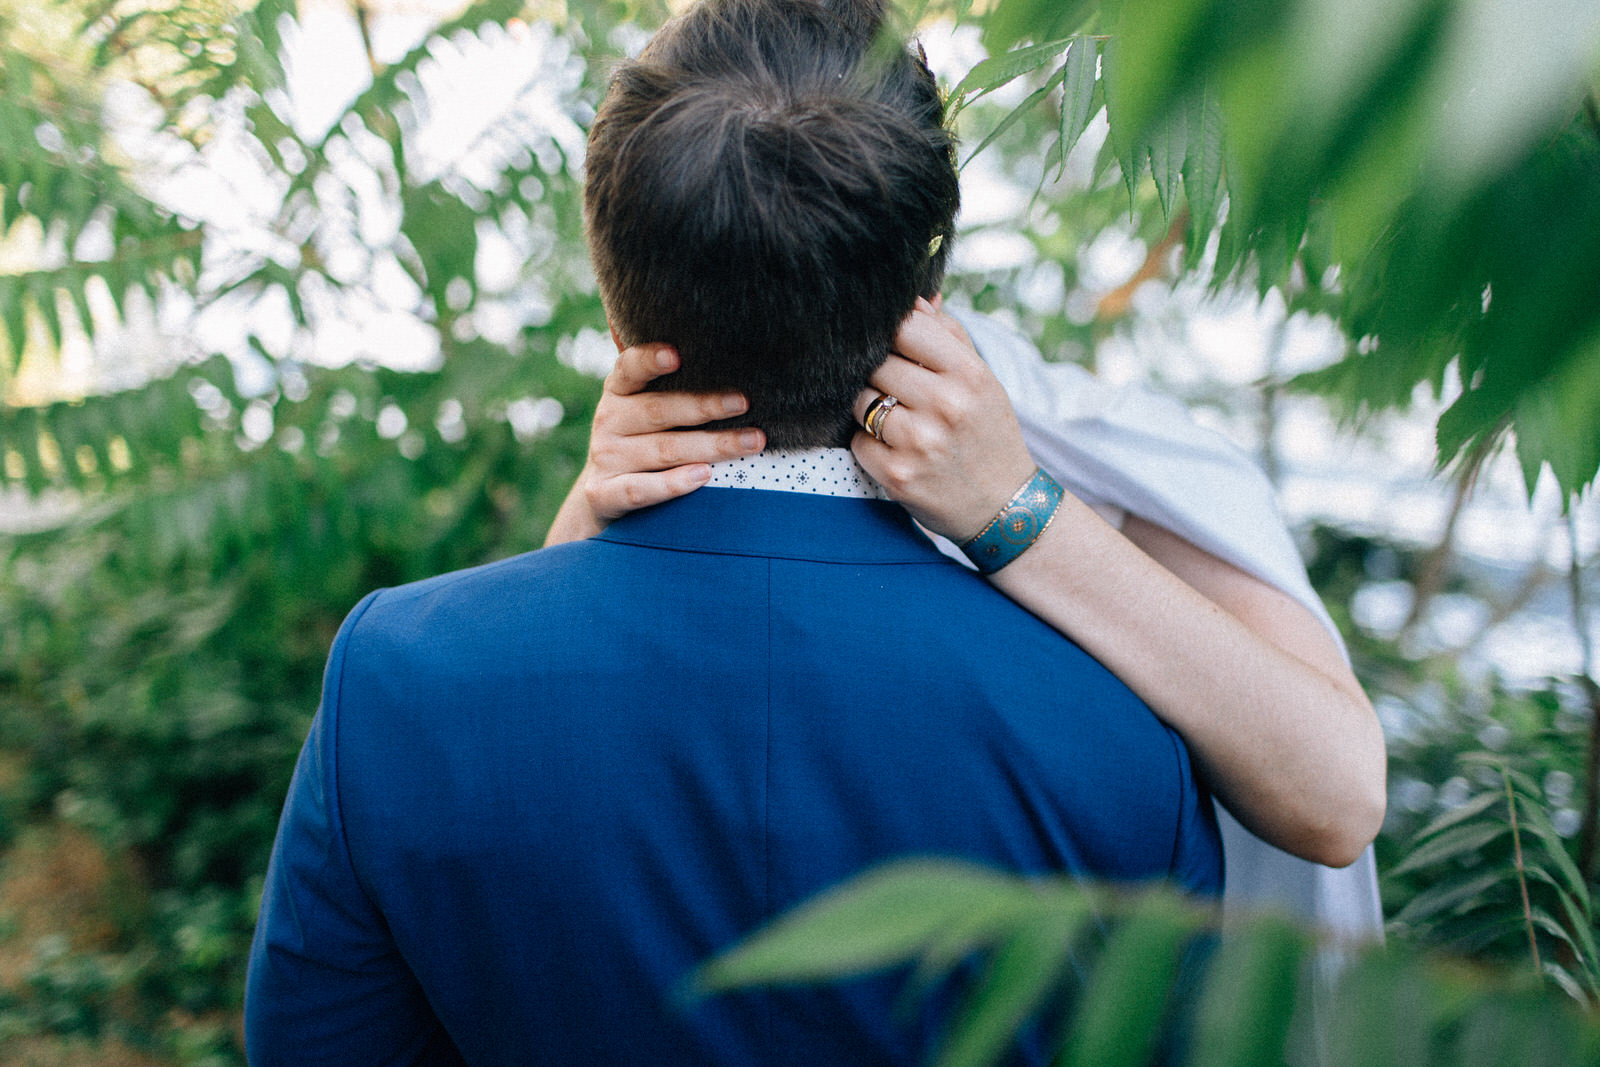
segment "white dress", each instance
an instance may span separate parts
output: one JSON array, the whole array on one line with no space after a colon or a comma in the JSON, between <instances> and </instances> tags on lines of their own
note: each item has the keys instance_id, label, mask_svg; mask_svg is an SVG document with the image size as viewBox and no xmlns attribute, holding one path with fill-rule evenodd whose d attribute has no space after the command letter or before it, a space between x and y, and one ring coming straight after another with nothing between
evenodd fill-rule
<instances>
[{"instance_id":1,"label":"white dress","mask_svg":"<svg viewBox=\"0 0 1600 1067\"><path fill-rule=\"evenodd\" d=\"M1032 344L1004 326L973 312L950 308L1009 394L1033 458L1060 483L1115 524L1128 512L1177 534L1198 547L1285 592L1313 613L1345 648L1323 604L1311 588L1304 565L1276 507L1270 483L1248 457L1224 438L1195 424L1183 405L1138 387L1111 387L1076 365L1045 362ZM1347 943L1381 939L1382 919L1372 848L1348 868L1334 869L1294 857L1258 839L1218 807L1225 854L1224 916L1262 910L1285 911ZM1321 979L1330 980L1342 953L1324 953Z\"/></svg>"}]
</instances>

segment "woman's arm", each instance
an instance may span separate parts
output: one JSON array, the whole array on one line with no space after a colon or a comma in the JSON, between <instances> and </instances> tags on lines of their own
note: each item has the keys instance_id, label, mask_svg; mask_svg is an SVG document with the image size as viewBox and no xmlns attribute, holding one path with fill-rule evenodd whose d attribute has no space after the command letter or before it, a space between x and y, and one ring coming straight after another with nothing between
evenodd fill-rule
<instances>
[{"instance_id":1,"label":"woman's arm","mask_svg":"<svg viewBox=\"0 0 1600 1067\"><path fill-rule=\"evenodd\" d=\"M1257 836L1303 858L1339 867L1355 860L1377 832L1386 805L1383 739L1375 713L1326 630L1306 609L1281 592L1148 522L1131 516L1121 533L1068 493L1048 530L1022 556L991 578L996 587L1084 647L1185 737L1219 799ZM897 337L897 350L857 401L857 418L878 392L892 393L902 402L883 420L883 442L859 433L853 445L862 465L926 527L959 543L978 533L1034 469L1006 395L955 322L921 301Z\"/></svg>"},{"instance_id":2,"label":"woman's arm","mask_svg":"<svg viewBox=\"0 0 1600 1067\"><path fill-rule=\"evenodd\" d=\"M1035 545L990 580L1006 594L1070 636L1128 685L1185 738L1218 797L1252 833L1294 855L1336 867L1353 862L1379 830L1385 807L1385 759L1381 730L1370 704L1322 625L1294 600L1167 531L1133 518L1120 534L1079 501L1068 497L1055 521Z\"/></svg>"},{"instance_id":3,"label":"woman's arm","mask_svg":"<svg viewBox=\"0 0 1600 1067\"><path fill-rule=\"evenodd\" d=\"M1385 805L1383 741L1375 714L1326 629L1295 600L1161 528L1131 515L1119 533L1069 493L1050 528L1026 553L991 579L998 589L1073 639L1113 671L1186 739L1218 797L1257 837L1303 858L1339 867L1353 861L1376 834ZM897 350L856 403L857 420L880 391L894 393L902 402L883 422L883 443L860 432L852 444L863 466L927 527L960 543L982 528L1034 470L1010 401L956 322L922 301L897 336ZM547 536L547 544L591 536L621 514L690 492L709 479L709 463L761 450L760 437L741 440L741 431L678 430L743 410L743 397L641 392L647 381L676 367L676 355L662 346L640 346L622 352L597 408L588 461Z\"/></svg>"},{"instance_id":4,"label":"woman's arm","mask_svg":"<svg viewBox=\"0 0 1600 1067\"><path fill-rule=\"evenodd\" d=\"M660 345L640 345L623 350L607 378L594 417L586 463L558 511L545 540L546 546L594 536L622 514L687 494L706 483L711 475L710 463L760 452L765 446L764 433L754 428L711 431L684 429L742 413L749 407L745 398L737 393L703 395L643 391L650 380L677 369L679 357L672 348Z\"/></svg>"}]
</instances>

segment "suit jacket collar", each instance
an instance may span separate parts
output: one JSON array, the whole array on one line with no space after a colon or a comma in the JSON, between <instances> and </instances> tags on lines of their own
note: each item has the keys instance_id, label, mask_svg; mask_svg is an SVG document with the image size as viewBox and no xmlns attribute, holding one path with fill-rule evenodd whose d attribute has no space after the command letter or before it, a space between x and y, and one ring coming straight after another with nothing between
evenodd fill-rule
<instances>
[{"instance_id":1,"label":"suit jacket collar","mask_svg":"<svg viewBox=\"0 0 1600 1067\"><path fill-rule=\"evenodd\" d=\"M612 523L598 538L614 543L721 554L759 556L829 562L890 563L949 562L899 505L884 501L841 498L800 493L706 487L667 503L635 512Z\"/></svg>"}]
</instances>

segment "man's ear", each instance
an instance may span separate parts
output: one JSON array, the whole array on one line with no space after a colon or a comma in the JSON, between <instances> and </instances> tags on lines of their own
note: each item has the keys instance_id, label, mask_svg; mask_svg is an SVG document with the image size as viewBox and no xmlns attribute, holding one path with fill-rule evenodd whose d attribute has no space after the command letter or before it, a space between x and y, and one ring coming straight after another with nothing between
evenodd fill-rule
<instances>
[{"instance_id":1,"label":"man's ear","mask_svg":"<svg viewBox=\"0 0 1600 1067\"><path fill-rule=\"evenodd\" d=\"M615 328L608 323L608 328L613 342L619 353L626 347L622 344Z\"/></svg>"}]
</instances>

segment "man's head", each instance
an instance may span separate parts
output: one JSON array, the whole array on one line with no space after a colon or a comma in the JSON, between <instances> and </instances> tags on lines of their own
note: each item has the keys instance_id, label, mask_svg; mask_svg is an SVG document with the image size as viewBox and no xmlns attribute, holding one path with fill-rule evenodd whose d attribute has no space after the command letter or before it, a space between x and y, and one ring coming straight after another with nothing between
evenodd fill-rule
<instances>
[{"instance_id":1,"label":"man's head","mask_svg":"<svg viewBox=\"0 0 1600 1067\"><path fill-rule=\"evenodd\" d=\"M707 0L661 29L639 58L619 68L591 129L587 162L586 213L591 249L611 324L622 343L665 342L678 348L683 369L661 382L672 389L744 391L752 403L747 421L763 428L773 448L847 444L852 429L850 403L888 353L896 329L919 295L932 296L941 281L958 201L957 177L937 86L921 58L883 32L882 0Z\"/></svg>"}]
</instances>

